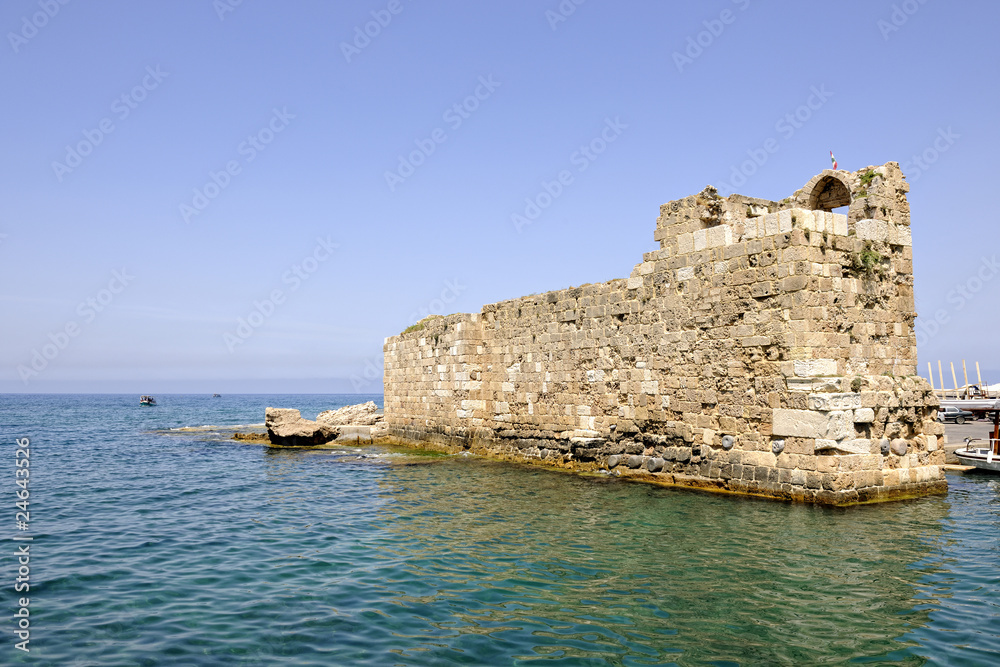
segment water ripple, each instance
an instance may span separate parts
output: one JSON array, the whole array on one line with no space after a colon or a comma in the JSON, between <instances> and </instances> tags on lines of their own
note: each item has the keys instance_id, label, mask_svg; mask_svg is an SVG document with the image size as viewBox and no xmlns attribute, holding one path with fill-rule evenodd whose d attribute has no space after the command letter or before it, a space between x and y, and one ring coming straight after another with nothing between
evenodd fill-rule
<instances>
[{"instance_id":1,"label":"water ripple","mask_svg":"<svg viewBox=\"0 0 1000 667\"><path fill-rule=\"evenodd\" d=\"M305 415L351 401L349 397L163 397L155 409L139 409L131 397L0 396L2 447L13 447L13 437L32 437L32 463L32 654L4 656L3 663L61 665L371 665L514 664L579 665L936 664L995 664L1000 662L1000 580L995 573L1000 544L1000 483L984 475L951 476L949 496L860 508L830 509L684 492L462 457L428 457L424 466L382 447L363 452L390 455L358 460L359 449L279 450L225 441L217 428L169 431L199 424L255 424L266 404L302 406Z\"/></svg>"}]
</instances>

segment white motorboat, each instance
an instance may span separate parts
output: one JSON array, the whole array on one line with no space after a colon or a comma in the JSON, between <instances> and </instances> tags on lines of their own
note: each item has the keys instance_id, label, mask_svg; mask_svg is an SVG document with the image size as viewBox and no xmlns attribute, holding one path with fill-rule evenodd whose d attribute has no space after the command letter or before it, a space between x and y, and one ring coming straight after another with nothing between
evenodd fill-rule
<instances>
[{"instance_id":1,"label":"white motorboat","mask_svg":"<svg viewBox=\"0 0 1000 667\"><path fill-rule=\"evenodd\" d=\"M1000 440L990 438L984 445L982 440L966 439L966 449L955 450L955 455L963 465L970 465L982 469L1000 472Z\"/></svg>"},{"instance_id":2,"label":"white motorboat","mask_svg":"<svg viewBox=\"0 0 1000 667\"><path fill-rule=\"evenodd\" d=\"M1000 410L993 410L994 423L992 432L987 440L979 439L965 438L965 448L954 451L956 456L962 464L974 466L979 469L1000 472Z\"/></svg>"}]
</instances>

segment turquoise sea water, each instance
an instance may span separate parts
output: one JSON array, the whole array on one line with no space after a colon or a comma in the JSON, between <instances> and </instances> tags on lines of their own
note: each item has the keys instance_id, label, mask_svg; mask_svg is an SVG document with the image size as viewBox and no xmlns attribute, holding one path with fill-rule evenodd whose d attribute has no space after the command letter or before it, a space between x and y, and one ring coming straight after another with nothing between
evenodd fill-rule
<instances>
[{"instance_id":1,"label":"turquoise sea water","mask_svg":"<svg viewBox=\"0 0 1000 667\"><path fill-rule=\"evenodd\" d=\"M0 664L71 665L625 665L1000 664L1000 476L949 475L949 495L885 505L832 509L680 491L459 456L413 456L383 448L280 451L221 439L214 429L170 431L179 427L259 424L266 406L299 407L305 417L370 396L159 396L159 406L142 409L133 395L0 395L0 502L9 516L0 515L2 608L14 611L15 534L31 536L31 654L16 651L11 615L0 620ZM14 530L14 439L31 438L31 525L27 534Z\"/></svg>"}]
</instances>

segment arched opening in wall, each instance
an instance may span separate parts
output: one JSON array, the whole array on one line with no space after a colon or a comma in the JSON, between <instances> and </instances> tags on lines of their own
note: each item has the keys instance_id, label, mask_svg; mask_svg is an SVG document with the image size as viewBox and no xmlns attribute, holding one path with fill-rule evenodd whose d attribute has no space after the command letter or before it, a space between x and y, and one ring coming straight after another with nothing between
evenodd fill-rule
<instances>
[{"instance_id":1,"label":"arched opening in wall","mask_svg":"<svg viewBox=\"0 0 1000 667\"><path fill-rule=\"evenodd\" d=\"M829 211L849 206L851 202L851 195L849 189L840 179L833 176L826 176L815 185L809 199L809 209L814 210L822 210Z\"/></svg>"}]
</instances>

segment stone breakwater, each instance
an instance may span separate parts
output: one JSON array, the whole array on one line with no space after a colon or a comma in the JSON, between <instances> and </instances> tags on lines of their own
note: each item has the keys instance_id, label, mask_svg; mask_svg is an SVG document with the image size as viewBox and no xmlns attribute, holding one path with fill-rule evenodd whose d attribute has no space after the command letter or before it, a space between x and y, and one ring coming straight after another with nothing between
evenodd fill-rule
<instances>
[{"instance_id":1,"label":"stone breakwater","mask_svg":"<svg viewBox=\"0 0 1000 667\"><path fill-rule=\"evenodd\" d=\"M826 504L851 504L945 492L944 453L937 440L944 428L934 420L938 404L927 382L917 376L908 185L896 162L854 172L826 170L782 202L734 195L722 199L714 188L661 206L654 237L661 247L644 255L630 277L487 305L478 313L435 318L385 342L385 421L387 434L401 443L450 451L469 450L495 457L586 470L604 469L651 482ZM847 205L847 215L832 213Z\"/></svg>"}]
</instances>

